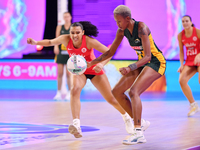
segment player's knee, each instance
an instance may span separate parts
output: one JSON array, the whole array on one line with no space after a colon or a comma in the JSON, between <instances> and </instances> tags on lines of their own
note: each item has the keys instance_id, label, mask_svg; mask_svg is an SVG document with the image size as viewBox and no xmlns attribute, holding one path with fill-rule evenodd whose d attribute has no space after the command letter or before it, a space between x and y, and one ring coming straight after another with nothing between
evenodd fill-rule
<instances>
[{"instance_id":1,"label":"player's knee","mask_svg":"<svg viewBox=\"0 0 200 150\"><path fill-rule=\"evenodd\" d=\"M118 104L117 100L113 97L112 97L108 99L107 98L107 102L110 104L114 106Z\"/></svg>"},{"instance_id":2,"label":"player's knee","mask_svg":"<svg viewBox=\"0 0 200 150\"><path fill-rule=\"evenodd\" d=\"M131 99L136 99L134 98L139 96L139 95L136 89L132 88L131 90L130 88L129 95Z\"/></svg>"},{"instance_id":3,"label":"player's knee","mask_svg":"<svg viewBox=\"0 0 200 150\"><path fill-rule=\"evenodd\" d=\"M62 78L63 74L63 72L58 72L58 78Z\"/></svg>"},{"instance_id":4,"label":"player's knee","mask_svg":"<svg viewBox=\"0 0 200 150\"><path fill-rule=\"evenodd\" d=\"M78 87L74 86L72 88L71 86L70 92L71 96L77 95L80 94L82 89Z\"/></svg>"},{"instance_id":5,"label":"player's knee","mask_svg":"<svg viewBox=\"0 0 200 150\"><path fill-rule=\"evenodd\" d=\"M182 77L180 77L179 79L179 83L182 87L183 86L188 83L187 82L183 77Z\"/></svg>"},{"instance_id":6,"label":"player's knee","mask_svg":"<svg viewBox=\"0 0 200 150\"><path fill-rule=\"evenodd\" d=\"M117 92L115 88L113 90L112 88L112 93L114 96L115 98L117 96Z\"/></svg>"},{"instance_id":7,"label":"player's knee","mask_svg":"<svg viewBox=\"0 0 200 150\"><path fill-rule=\"evenodd\" d=\"M118 90L117 88L113 88L112 91L112 93L114 96L116 98L123 94L123 93Z\"/></svg>"}]
</instances>

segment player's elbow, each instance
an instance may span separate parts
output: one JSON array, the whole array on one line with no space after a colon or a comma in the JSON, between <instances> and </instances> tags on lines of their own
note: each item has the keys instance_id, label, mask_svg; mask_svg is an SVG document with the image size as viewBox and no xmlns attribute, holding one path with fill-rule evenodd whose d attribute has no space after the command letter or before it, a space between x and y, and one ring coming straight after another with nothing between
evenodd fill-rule
<instances>
[{"instance_id":1,"label":"player's elbow","mask_svg":"<svg viewBox=\"0 0 200 150\"><path fill-rule=\"evenodd\" d=\"M110 57L111 57L116 53L111 51L110 51L109 56Z\"/></svg>"},{"instance_id":2,"label":"player's elbow","mask_svg":"<svg viewBox=\"0 0 200 150\"><path fill-rule=\"evenodd\" d=\"M151 61L151 54L148 54L144 57L146 57L146 61L148 62Z\"/></svg>"},{"instance_id":3,"label":"player's elbow","mask_svg":"<svg viewBox=\"0 0 200 150\"><path fill-rule=\"evenodd\" d=\"M53 46L51 40L48 40L48 46Z\"/></svg>"}]
</instances>

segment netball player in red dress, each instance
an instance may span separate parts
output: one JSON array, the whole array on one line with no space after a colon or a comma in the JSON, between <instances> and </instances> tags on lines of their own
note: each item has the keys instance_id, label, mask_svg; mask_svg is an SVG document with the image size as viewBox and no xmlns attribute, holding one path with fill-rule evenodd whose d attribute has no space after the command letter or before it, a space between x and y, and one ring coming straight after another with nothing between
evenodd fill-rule
<instances>
[{"instance_id":1,"label":"netball player in red dress","mask_svg":"<svg viewBox=\"0 0 200 150\"><path fill-rule=\"evenodd\" d=\"M80 126L80 111L81 107L80 98L81 91L86 83L87 79L90 79L93 84L107 101L117 109L122 115L123 119L125 123L127 132L131 134L134 130L134 126L130 117L119 104L116 100L112 94L110 85L106 75L102 69L105 64L111 59L109 58L103 62L96 65L92 66L86 70L84 74L80 75L73 75L72 77L71 94L70 98L71 108L73 119L73 124L69 126L69 132L77 138L82 137L82 134ZM64 44L66 47L70 56L75 55L80 55L84 57L88 61L95 59L94 53L93 52L93 48L103 53L107 51L108 48L95 39L90 36L97 36L98 32L96 27L89 22L76 22L71 25L70 30L70 35L62 35L54 39L50 40L35 41L31 38L27 39L28 44L36 45L51 46L62 44ZM144 131L149 125L144 120L143 127Z\"/></svg>"},{"instance_id":2,"label":"netball player in red dress","mask_svg":"<svg viewBox=\"0 0 200 150\"><path fill-rule=\"evenodd\" d=\"M192 116L193 115L200 110L198 106L197 102L195 102L192 92L188 84L189 79L197 72L199 72L199 84L200 82L200 57L200 30L194 27L190 16L186 15L182 17L182 23L184 30L178 34L178 38L180 50L180 61L181 65L179 69L178 68L178 72L180 72L180 76L179 81L181 87L184 94L187 98L190 103L190 110L188 114L188 116ZM183 46L187 47L186 48L186 53L187 57L184 65L183 66L184 60L184 55Z\"/></svg>"}]
</instances>

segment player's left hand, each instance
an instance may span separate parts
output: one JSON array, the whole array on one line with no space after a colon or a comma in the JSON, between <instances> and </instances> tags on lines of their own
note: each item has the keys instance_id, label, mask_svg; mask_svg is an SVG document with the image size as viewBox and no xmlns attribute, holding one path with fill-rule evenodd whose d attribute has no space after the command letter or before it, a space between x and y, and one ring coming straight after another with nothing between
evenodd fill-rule
<instances>
[{"instance_id":1,"label":"player's left hand","mask_svg":"<svg viewBox=\"0 0 200 150\"><path fill-rule=\"evenodd\" d=\"M100 63L99 63L92 69L97 73L98 73L103 69L103 65Z\"/></svg>"},{"instance_id":2,"label":"player's left hand","mask_svg":"<svg viewBox=\"0 0 200 150\"><path fill-rule=\"evenodd\" d=\"M194 60L194 64L196 65L200 64L200 53L198 54L197 54Z\"/></svg>"},{"instance_id":3,"label":"player's left hand","mask_svg":"<svg viewBox=\"0 0 200 150\"><path fill-rule=\"evenodd\" d=\"M124 68L120 68L119 70L122 75L126 75L127 74L132 70L128 67L122 67Z\"/></svg>"}]
</instances>

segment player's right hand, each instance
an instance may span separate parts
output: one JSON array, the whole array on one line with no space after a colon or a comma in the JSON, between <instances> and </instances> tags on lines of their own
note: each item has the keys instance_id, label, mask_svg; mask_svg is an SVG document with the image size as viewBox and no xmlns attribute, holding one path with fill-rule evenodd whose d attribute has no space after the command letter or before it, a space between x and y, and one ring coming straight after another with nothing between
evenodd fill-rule
<instances>
[{"instance_id":1,"label":"player's right hand","mask_svg":"<svg viewBox=\"0 0 200 150\"><path fill-rule=\"evenodd\" d=\"M31 38L27 38L27 43L33 45L37 45L37 41L35 41L35 40Z\"/></svg>"},{"instance_id":2,"label":"player's right hand","mask_svg":"<svg viewBox=\"0 0 200 150\"><path fill-rule=\"evenodd\" d=\"M183 67L185 66L181 65L178 70L178 72L180 72L181 73L183 69Z\"/></svg>"},{"instance_id":3,"label":"player's right hand","mask_svg":"<svg viewBox=\"0 0 200 150\"><path fill-rule=\"evenodd\" d=\"M131 71L130 67L121 67L123 68L119 68L119 70L122 75L126 75Z\"/></svg>"},{"instance_id":4,"label":"player's right hand","mask_svg":"<svg viewBox=\"0 0 200 150\"><path fill-rule=\"evenodd\" d=\"M58 55L59 54L59 50L58 46L54 46L54 54Z\"/></svg>"}]
</instances>

